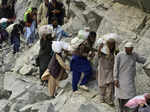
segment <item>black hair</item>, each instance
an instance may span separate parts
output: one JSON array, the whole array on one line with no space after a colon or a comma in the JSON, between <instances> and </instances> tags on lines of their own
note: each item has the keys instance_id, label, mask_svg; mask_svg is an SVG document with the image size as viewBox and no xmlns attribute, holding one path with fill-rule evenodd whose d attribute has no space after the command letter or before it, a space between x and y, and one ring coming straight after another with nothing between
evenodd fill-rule
<instances>
[{"instance_id":1,"label":"black hair","mask_svg":"<svg viewBox=\"0 0 150 112\"><path fill-rule=\"evenodd\" d=\"M37 9L38 8L34 7L33 6L32 11L37 11Z\"/></svg>"},{"instance_id":2,"label":"black hair","mask_svg":"<svg viewBox=\"0 0 150 112\"><path fill-rule=\"evenodd\" d=\"M97 35L96 32L92 31L91 31L89 35L90 36L95 37L95 39Z\"/></svg>"}]
</instances>

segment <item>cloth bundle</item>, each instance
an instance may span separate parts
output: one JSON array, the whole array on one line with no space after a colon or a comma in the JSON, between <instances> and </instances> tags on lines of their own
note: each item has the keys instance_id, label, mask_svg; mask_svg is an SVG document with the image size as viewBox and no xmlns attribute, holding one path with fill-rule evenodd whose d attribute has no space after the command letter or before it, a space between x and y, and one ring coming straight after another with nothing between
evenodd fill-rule
<instances>
[{"instance_id":1,"label":"cloth bundle","mask_svg":"<svg viewBox=\"0 0 150 112\"><path fill-rule=\"evenodd\" d=\"M45 35L52 34L53 30L53 27L50 25L44 25L39 28L39 34L41 38L44 34Z\"/></svg>"},{"instance_id":2,"label":"cloth bundle","mask_svg":"<svg viewBox=\"0 0 150 112\"><path fill-rule=\"evenodd\" d=\"M61 53L62 50L68 50L69 46L69 44L65 42L61 41L53 41L52 46L52 50L57 53Z\"/></svg>"},{"instance_id":3,"label":"cloth bundle","mask_svg":"<svg viewBox=\"0 0 150 112\"><path fill-rule=\"evenodd\" d=\"M100 38L97 40L96 47L98 48L100 44L103 44L104 45L102 49L101 50L102 53L109 55L109 50L107 46L107 42L111 39L115 40L116 44L116 48L117 50L120 43L121 43L121 39L119 37L116 33L111 33L104 35Z\"/></svg>"},{"instance_id":4,"label":"cloth bundle","mask_svg":"<svg viewBox=\"0 0 150 112\"><path fill-rule=\"evenodd\" d=\"M78 33L77 38L76 36L73 40L72 38L69 48L69 51L73 51L79 47L79 45L81 45L86 39L87 41L88 35L89 37L89 32L88 32L84 30L80 30Z\"/></svg>"}]
</instances>

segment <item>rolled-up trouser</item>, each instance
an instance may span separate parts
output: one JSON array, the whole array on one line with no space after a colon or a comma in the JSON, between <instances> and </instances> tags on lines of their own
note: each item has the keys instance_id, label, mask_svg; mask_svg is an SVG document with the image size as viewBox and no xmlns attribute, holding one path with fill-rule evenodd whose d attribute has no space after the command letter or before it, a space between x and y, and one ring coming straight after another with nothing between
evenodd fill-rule
<instances>
[{"instance_id":1,"label":"rolled-up trouser","mask_svg":"<svg viewBox=\"0 0 150 112\"><path fill-rule=\"evenodd\" d=\"M48 81L48 88L50 95L51 96L55 96L55 93L58 86L58 81L51 75L50 74Z\"/></svg>"},{"instance_id":2,"label":"rolled-up trouser","mask_svg":"<svg viewBox=\"0 0 150 112\"><path fill-rule=\"evenodd\" d=\"M100 100L105 100L106 102L113 101L114 89L113 83L109 83L111 84L106 84L104 87L100 87Z\"/></svg>"}]
</instances>

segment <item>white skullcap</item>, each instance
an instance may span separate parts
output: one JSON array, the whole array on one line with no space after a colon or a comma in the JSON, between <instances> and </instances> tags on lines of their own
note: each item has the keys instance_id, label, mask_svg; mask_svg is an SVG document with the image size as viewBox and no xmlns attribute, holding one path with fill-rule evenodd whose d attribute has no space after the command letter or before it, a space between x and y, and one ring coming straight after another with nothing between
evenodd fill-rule
<instances>
[{"instance_id":1,"label":"white skullcap","mask_svg":"<svg viewBox=\"0 0 150 112\"><path fill-rule=\"evenodd\" d=\"M132 42L128 42L125 44L125 48L133 48L134 47Z\"/></svg>"}]
</instances>

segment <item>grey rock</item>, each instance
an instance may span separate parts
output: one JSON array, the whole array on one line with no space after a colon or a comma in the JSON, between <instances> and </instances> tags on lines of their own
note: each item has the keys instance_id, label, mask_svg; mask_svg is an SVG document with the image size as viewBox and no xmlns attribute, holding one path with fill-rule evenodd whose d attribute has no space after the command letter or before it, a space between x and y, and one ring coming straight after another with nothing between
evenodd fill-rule
<instances>
[{"instance_id":1,"label":"grey rock","mask_svg":"<svg viewBox=\"0 0 150 112\"><path fill-rule=\"evenodd\" d=\"M79 112L99 112L98 107L97 109L94 105L90 104L86 105L82 104L79 110Z\"/></svg>"},{"instance_id":2,"label":"grey rock","mask_svg":"<svg viewBox=\"0 0 150 112\"><path fill-rule=\"evenodd\" d=\"M40 45L39 41L40 42L39 40L33 47L26 51L18 58L17 58L14 68L13 67L12 71L17 72L19 72L21 68L25 65L29 65L30 62L34 59L36 59L33 57L36 57L38 55L40 47L39 43Z\"/></svg>"},{"instance_id":3,"label":"grey rock","mask_svg":"<svg viewBox=\"0 0 150 112\"><path fill-rule=\"evenodd\" d=\"M129 7L124 5L122 5L118 3L117 3L113 5L112 8L109 9L105 16L106 19L111 21L114 24L120 29L121 28L122 30L129 31L134 31L132 32L136 31L139 26L140 26L144 19L146 15L145 13L138 9L133 7Z\"/></svg>"},{"instance_id":4,"label":"grey rock","mask_svg":"<svg viewBox=\"0 0 150 112\"><path fill-rule=\"evenodd\" d=\"M36 91L35 89L35 91L33 90L29 92L29 99L28 99L31 104L42 101L50 99L50 97L44 93L40 91Z\"/></svg>"},{"instance_id":5,"label":"grey rock","mask_svg":"<svg viewBox=\"0 0 150 112\"><path fill-rule=\"evenodd\" d=\"M98 28L103 18L104 17L99 16L99 15L92 11L85 11L83 14L87 23L87 25L92 29L90 30L97 31Z\"/></svg>"},{"instance_id":6,"label":"grey rock","mask_svg":"<svg viewBox=\"0 0 150 112\"><path fill-rule=\"evenodd\" d=\"M149 0L114 0L120 2L124 4L132 5L137 6L144 11L149 12L150 8L148 4L150 3Z\"/></svg>"},{"instance_id":7,"label":"grey rock","mask_svg":"<svg viewBox=\"0 0 150 112\"><path fill-rule=\"evenodd\" d=\"M28 104L23 100L18 100L13 104L11 105L10 112L14 111L18 111L17 112L26 105Z\"/></svg>"},{"instance_id":8,"label":"grey rock","mask_svg":"<svg viewBox=\"0 0 150 112\"><path fill-rule=\"evenodd\" d=\"M54 107L52 103L49 102L51 101L43 101L45 102L41 102L30 105L26 105L26 106L19 110L19 112L55 112L55 111Z\"/></svg>"},{"instance_id":9,"label":"grey rock","mask_svg":"<svg viewBox=\"0 0 150 112\"><path fill-rule=\"evenodd\" d=\"M5 111L8 106L9 102L8 100L0 100L0 112L7 112L9 111Z\"/></svg>"},{"instance_id":10,"label":"grey rock","mask_svg":"<svg viewBox=\"0 0 150 112\"><path fill-rule=\"evenodd\" d=\"M20 69L19 73L23 75L32 75L32 73L37 71L37 69L34 69L36 68L32 65L25 65Z\"/></svg>"},{"instance_id":11,"label":"grey rock","mask_svg":"<svg viewBox=\"0 0 150 112\"><path fill-rule=\"evenodd\" d=\"M9 99L10 95L11 97L12 91L7 90L3 89L0 89L0 99Z\"/></svg>"},{"instance_id":12,"label":"grey rock","mask_svg":"<svg viewBox=\"0 0 150 112\"><path fill-rule=\"evenodd\" d=\"M81 0L74 0L75 5L81 10L85 10L86 8L86 4Z\"/></svg>"}]
</instances>

